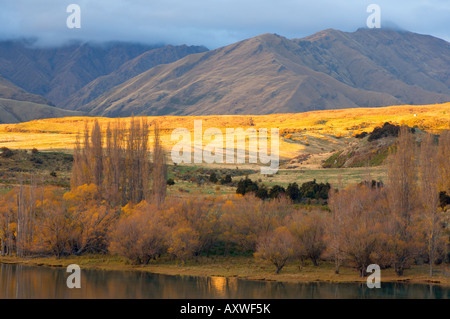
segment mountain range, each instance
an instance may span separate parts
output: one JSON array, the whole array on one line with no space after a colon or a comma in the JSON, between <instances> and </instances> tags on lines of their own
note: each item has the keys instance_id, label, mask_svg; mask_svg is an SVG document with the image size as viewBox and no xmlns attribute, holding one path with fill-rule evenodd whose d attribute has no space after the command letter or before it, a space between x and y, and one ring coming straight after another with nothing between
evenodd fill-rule
<instances>
[{"instance_id":1,"label":"mountain range","mask_svg":"<svg viewBox=\"0 0 450 319\"><path fill-rule=\"evenodd\" d=\"M50 105L51 103L42 96L29 93L13 84L11 82L0 76L0 123L14 123L28 121L36 119L58 117L66 117L71 116L84 115L84 113L60 109Z\"/></svg>"},{"instance_id":2,"label":"mountain range","mask_svg":"<svg viewBox=\"0 0 450 319\"><path fill-rule=\"evenodd\" d=\"M0 42L0 99L9 101L11 111L13 101L28 102L38 106L46 105L60 110L58 116L63 116L68 111L75 111L79 114L113 117L136 115L201 115L295 113L316 110L408 104L417 105L450 102L450 43L436 37L388 29L360 29L354 32L345 32L329 29L301 39L290 39L274 34L265 34L213 50L195 46L154 46L132 43L110 43L104 44L74 43L58 48L39 48L24 40ZM4 119L0 112L0 122L12 121Z\"/></svg>"}]
</instances>

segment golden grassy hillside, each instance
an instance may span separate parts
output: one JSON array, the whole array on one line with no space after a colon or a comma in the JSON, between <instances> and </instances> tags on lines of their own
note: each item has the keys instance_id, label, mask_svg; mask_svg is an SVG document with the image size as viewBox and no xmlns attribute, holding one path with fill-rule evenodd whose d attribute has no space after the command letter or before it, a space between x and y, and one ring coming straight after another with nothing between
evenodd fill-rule
<instances>
[{"instance_id":1,"label":"golden grassy hillside","mask_svg":"<svg viewBox=\"0 0 450 319\"><path fill-rule=\"evenodd\" d=\"M294 114L276 114L255 116L243 115L229 116L175 116L145 117L149 121L159 120L162 131L162 139L165 146L169 147L175 143L170 141L171 132L176 128L186 128L193 132L194 120L203 120L203 130L212 127L219 128L225 135L225 128L279 128L281 137L280 148L280 156L285 157L292 157L302 153L323 153L333 151L355 134L364 131L369 131L387 121L398 124L403 124L434 132L450 127L450 103L418 106L407 105L376 108L363 108L319 111ZM35 147L41 150L59 149L72 150L77 133L83 130L86 123L91 124L97 119L105 130L108 123L114 123L118 119L83 117L71 117L68 118L45 119L16 124L6 124L0 125L0 147L5 146L12 149L30 149ZM301 135L300 142L290 138L294 132L297 136ZM122 123L128 123L131 118L121 118ZM323 143L307 143L312 140ZM315 144L317 149L312 149Z\"/></svg>"}]
</instances>

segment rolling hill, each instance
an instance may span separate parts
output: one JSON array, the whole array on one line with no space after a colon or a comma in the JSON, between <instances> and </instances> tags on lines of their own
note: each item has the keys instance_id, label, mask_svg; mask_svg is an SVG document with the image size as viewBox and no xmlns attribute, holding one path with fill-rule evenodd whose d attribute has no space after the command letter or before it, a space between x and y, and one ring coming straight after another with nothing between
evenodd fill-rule
<instances>
[{"instance_id":1,"label":"rolling hill","mask_svg":"<svg viewBox=\"0 0 450 319\"><path fill-rule=\"evenodd\" d=\"M330 110L291 114L251 115L168 116L149 117L145 118L151 123L156 120L160 123L163 144L167 149L177 142L171 141L172 130L183 127L193 131L194 120L203 120L203 129L214 127L224 131L227 127L242 128L279 128L281 137L280 150L286 157L291 158L303 153L317 153L333 151L345 145L346 139L353 139L355 134L363 132L369 132L386 122L414 127L424 130L434 132L450 128L450 121L448 117L450 113L450 103L418 106L407 105L376 108L365 108ZM82 132L86 123L92 124L96 119L105 131L108 123L115 123L117 119L85 117L70 117L38 120L15 124L0 124L0 140L2 146L7 146L12 149L29 149L31 144L41 149L65 149L72 150L77 132ZM126 126L130 118L120 119Z\"/></svg>"},{"instance_id":2,"label":"rolling hill","mask_svg":"<svg viewBox=\"0 0 450 319\"><path fill-rule=\"evenodd\" d=\"M41 96L33 94L31 94L20 88L15 85L1 76L0 77L0 98L13 100L20 101L26 101L41 104L50 104L47 100Z\"/></svg>"},{"instance_id":3,"label":"rolling hill","mask_svg":"<svg viewBox=\"0 0 450 319\"><path fill-rule=\"evenodd\" d=\"M386 154L385 150L394 141L389 137L370 142L366 139L356 139L356 134L370 131L386 122L405 125L437 133L441 130L450 128L450 103L443 104L416 106L407 105L376 108L361 108L320 111L292 114L250 115L164 116L144 118L151 123L156 120L160 123L162 144L168 152L176 142L170 139L174 129L183 127L188 129L193 133L194 120L203 120L203 130L214 127L224 132L229 128L280 128L280 172L275 175L261 176L258 164L200 164L169 166L171 176L176 178L177 189L183 197L191 193L197 197L198 191L210 194L217 192L209 187L199 187L189 176L204 176L210 172L233 172L238 177L247 175L253 180L261 180L266 186L281 185L287 187L289 183L295 182L299 184L315 179L319 182L329 182L335 185L345 185L357 183L368 179L383 180L386 176L386 167L377 165L382 164ZM15 124L0 124L0 146L13 150L14 158L0 157L0 169L2 176L0 183L0 190L9 188L26 176L43 176L56 186L69 187L70 167L67 162L73 149L77 134L83 131L86 123L91 126L96 119L104 131L110 123L114 125L118 119L85 117L69 117L37 120ZM222 185L221 191L235 193L235 188L227 188ZM120 120L123 125L128 125L132 118L124 118ZM34 154L28 150L37 148L39 152ZM204 139L203 146L210 142ZM168 163L170 163L170 153L168 153ZM323 167L342 167L329 169ZM153 135L149 141L153 143ZM49 175L54 172L56 176Z\"/></svg>"},{"instance_id":4,"label":"rolling hill","mask_svg":"<svg viewBox=\"0 0 450 319\"><path fill-rule=\"evenodd\" d=\"M413 104L440 103L450 101L449 75L450 67L450 43L437 38L403 31L385 30L361 30L351 33L334 30L326 30L306 38L290 40L276 34L266 34L211 51L189 56L170 64L157 66L113 88L79 109L98 116L161 115L249 114L260 114L302 112L319 109L329 109L384 106L398 104Z\"/></svg>"},{"instance_id":5,"label":"rolling hill","mask_svg":"<svg viewBox=\"0 0 450 319\"><path fill-rule=\"evenodd\" d=\"M43 119L64 117L81 116L85 114L83 112L73 111L60 109L49 105L35 103L27 101L22 101L7 99L0 98L0 123L16 123L25 122L38 119Z\"/></svg>"}]
</instances>

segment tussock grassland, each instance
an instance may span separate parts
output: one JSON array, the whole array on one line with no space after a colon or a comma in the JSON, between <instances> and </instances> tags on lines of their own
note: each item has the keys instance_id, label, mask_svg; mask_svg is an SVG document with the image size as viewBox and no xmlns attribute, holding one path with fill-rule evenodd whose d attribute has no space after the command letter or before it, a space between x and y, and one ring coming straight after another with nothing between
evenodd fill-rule
<instances>
[{"instance_id":1,"label":"tussock grassland","mask_svg":"<svg viewBox=\"0 0 450 319\"><path fill-rule=\"evenodd\" d=\"M188 128L193 138L194 120L202 120L203 130L213 127L220 129L225 136L226 128L268 128L280 128L280 156L281 164L279 173L273 176L262 176L259 172L250 177L269 185L280 184L286 186L292 182L301 183L315 178L320 182L336 183L338 177L343 179L344 184L359 182L370 174L372 178L381 179L386 175L383 167L367 168L322 169L322 163L337 151L358 140L352 136L364 131L369 132L386 122L397 124L403 124L436 133L450 127L450 103L418 106L407 105L376 108L365 108L319 111L294 114L276 114L257 116L246 115L200 116L174 116L144 117L149 122L156 120L160 122L162 146L168 150L177 142L171 140L172 131L177 128ZM72 152L77 133L83 131L86 124L90 126L97 119L104 131L109 123L113 125L119 121L124 125L128 125L131 119L127 118L116 119L87 117L70 117L66 118L45 119L16 124L0 124L0 147L7 147L11 149L29 149L36 148L40 151L57 151L67 153ZM234 192L234 188L223 187L219 190L212 190L209 186L202 190L198 186L188 182L180 182L175 189L183 188L192 193L225 193ZM202 167L213 169L222 169L259 170L256 164L210 164L202 163ZM209 141L204 139L202 144L206 145Z\"/></svg>"},{"instance_id":2,"label":"tussock grassland","mask_svg":"<svg viewBox=\"0 0 450 319\"><path fill-rule=\"evenodd\" d=\"M224 134L226 128L279 128L282 139L280 147L281 155L289 156L305 150L307 145L290 140L289 134L296 132L303 132L311 138L317 138L333 142L335 136L339 139L348 138L363 131L370 131L375 127L388 121L397 124L402 124L430 131L437 131L448 128L450 124L450 103L418 106L407 105L376 108L363 108L321 111L293 114L276 114L256 116L247 115L195 116L173 116L145 117L150 122L156 120L160 122L163 143L167 147L174 144L170 139L172 131L176 128L187 128L193 132L194 120L203 120L203 130L212 127L220 128ZM92 124L96 118L105 130L108 123L115 123L118 119L86 117L72 117L68 118L45 119L16 124L6 124L0 125L0 145L15 149L28 149L34 147L41 149L59 149L72 150L77 132L83 132L85 123ZM121 118L123 125L129 124L130 118Z\"/></svg>"}]
</instances>

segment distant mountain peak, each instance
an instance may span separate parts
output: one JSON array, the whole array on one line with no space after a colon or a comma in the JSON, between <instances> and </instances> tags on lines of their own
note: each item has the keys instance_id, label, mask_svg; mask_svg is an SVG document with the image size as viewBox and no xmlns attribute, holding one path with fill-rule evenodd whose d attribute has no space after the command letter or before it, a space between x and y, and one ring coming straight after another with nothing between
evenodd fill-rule
<instances>
[{"instance_id":1,"label":"distant mountain peak","mask_svg":"<svg viewBox=\"0 0 450 319\"><path fill-rule=\"evenodd\" d=\"M111 116L127 116L131 114L150 115L253 114L300 112L311 110L356 107L372 107L399 104L424 104L450 101L448 72L450 68L450 51L447 45L431 37L427 38L410 33L386 30L382 31L362 30L351 32L327 29L305 38L291 40L279 35L267 33L198 55L184 58L172 64L164 65L146 72L112 89L82 108L96 115Z\"/></svg>"},{"instance_id":2,"label":"distant mountain peak","mask_svg":"<svg viewBox=\"0 0 450 319\"><path fill-rule=\"evenodd\" d=\"M93 115L109 116L150 115L255 114L303 112L312 110L361 107L372 107L403 104L431 104L450 101L450 44L446 41L430 36L390 28L374 29L361 28L353 32L345 32L333 29L327 29L301 39L289 39L277 34L267 33L210 51L203 47L187 46L147 46L139 44L112 43L97 45L85 44L55 49L30 48L18 43L0 44L0 73L9 81L28 92L42 95L64 108L85 111Z\"/></svg>"},{"instance_id":3,"label":"distant mountain peak","mask_svg":"<svg viewBox=\"0 0 450 319\"><path fill-rule=\"evenodd\" d=\"M0 75L24 90L37 96L42 95L41 100L32 99L31 101L41 103L50 103L59 107L74 108L81 106L73 103L87 103L105 91L143 72L156 65L172 62L189 54L203 52L208 49L202 47L148 45L139 43L113 42L89 42L73 41L60 46L49 47L37 46L34 39L20 39L16 41L0 41ZM113 73L122 70L121 76L117 78L109 77L100 81L101 87L96 87L94 91L92 82ZM127 71L121 69L126 63L142 56L141 63L137 62ZM83 94L86 96L80 97L76 94ZM84 88L90 84L91 88Z\"/></svg>"}]
</instances>

